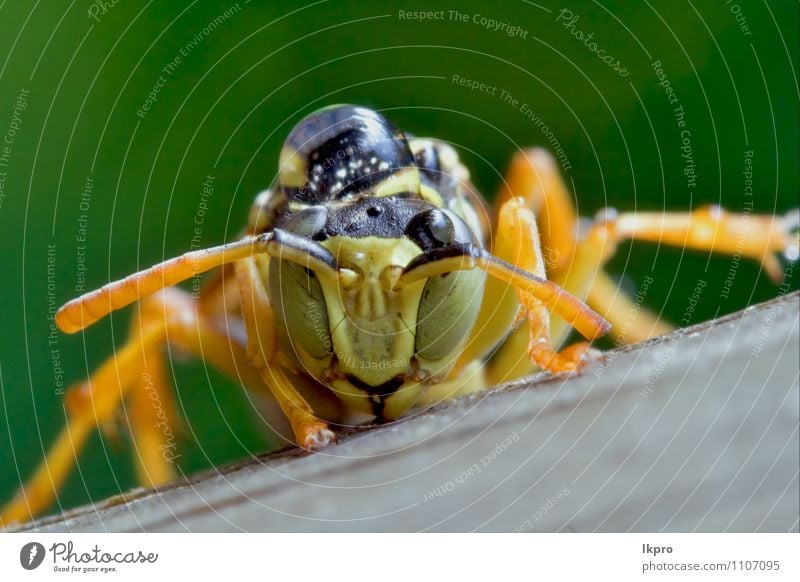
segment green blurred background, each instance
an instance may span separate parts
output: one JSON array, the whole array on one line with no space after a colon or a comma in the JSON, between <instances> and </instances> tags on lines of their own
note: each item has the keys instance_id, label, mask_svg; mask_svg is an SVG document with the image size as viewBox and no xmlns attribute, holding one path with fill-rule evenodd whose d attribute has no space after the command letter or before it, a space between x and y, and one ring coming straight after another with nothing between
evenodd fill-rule
<instances>
[{"instance_id":1,"label":"green blurred background","mask_svg":"<svg viewBox=\"0 0 800 582\"><path fill-rule=\"evenodd\" d=\"M503 88L542 117L564 148L572 168L565 174L586 217L608 204L622 209L683 210L714 202L741 212L745 208L744 151L753 150L754 211L781 214L798 204L798 3L794 0L762 2L572 2L415 2L389 3L145 2L72 2L4 2L0 9L0 134L15 130L5 160L0 211L3 269L0 350L3 416L0 420L0 499L5 500L32 470L65 422L62 401L56 393L51 348L58 348L67 384L87 376L126 335L130 308L75 336L58 335L57 345L48 344L48 245L55 245L55 296L59 305L77 294L79 216L87 214L85 272L87 290L189 249L205 176L214 175L214 193L203 222L202 243L209 245L232 239L243 225L253 195L272 181L282 140L295 122L321 105L347 101L380 109L405 130L451 141L459 148L481 190L492 195L513 151L521 145L549 145L539 128L498 95ZM698 278L709 282L692 321L699 322L772 297L780 291L751 262L738 265L729 297L721 293L733 259L640 244L625 244L610 268L633 291L646 276L655 277L644 304L679 322ZM233 383L197 362L175 361L177 389L187 428L177 466L185 474L265 451L271 446L247 398ZM94 436L59 500L61 509L121 492L135 485L127 437L117 443ZM685 111L698 178L695 189L687 188L679 131L670 103L651 65L659 59ZM585 32L630 72L621 77L569 31ZM453 84L453 74L499 87L494 96ZM400 11L443 10L443 20L421 22L400 18ZM515 37L481 24L481 16L520 28ZM137 115L161 74L163 87L148 112ZM580 17L569 30L556 20L562 7ZM89 207L80 208L86 177L94 180ZM186 54L173 70L163 70L183 49ZM25 89L27 108L14 106ZM467 23L451 16L450 9L467 16ZM798 289L796 275L787 285Z\"/></svg>"}]
</instances>

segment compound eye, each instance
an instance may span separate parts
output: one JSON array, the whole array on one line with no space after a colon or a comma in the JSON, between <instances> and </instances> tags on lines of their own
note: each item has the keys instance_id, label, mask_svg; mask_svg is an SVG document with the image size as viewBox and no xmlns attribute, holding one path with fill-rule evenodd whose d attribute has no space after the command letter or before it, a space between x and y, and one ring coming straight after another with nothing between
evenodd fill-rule
<instances>
[{"instance_id":1,"label":"compound eye","mask_svg":"<svg viewBox=\"0 0 800 582\"><path fill-rule=\"evenodd\" d=\"M270 260L268 276L270 301L277 320L276 329L279 335L287 338L294 349L300 348L315 358L323 358L331 353L330 329L324 293L316 274L312 271L296 263L286 260Z\"/></svg>"},{"instance_id":2,"label":"compound eye","mask_svg":"<svg viewBox=\"0 0 800 582\"><path fill-rule=\"evenodd\" d=\"M455 241L456 235L456 229L450 217L442 209L432 209L420 213L413 217L406 227L405 234L425 251L445 246Z\"/></svg>"}]
</instances>

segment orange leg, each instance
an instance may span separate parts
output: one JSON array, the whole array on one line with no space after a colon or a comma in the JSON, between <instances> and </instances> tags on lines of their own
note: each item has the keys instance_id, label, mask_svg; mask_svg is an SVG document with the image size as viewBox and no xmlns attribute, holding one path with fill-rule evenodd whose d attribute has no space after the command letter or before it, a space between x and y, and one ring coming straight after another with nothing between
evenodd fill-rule
<instances>
[{"instance_id":1,"label":"orange leg","mask_svg":"<svg viewBox=\"0 0 800 582\"><path fill-rule=\"evenodd\" d=\"M317 417L309 404L293 385L282 366L270 361L277 355L277 339L275 332L274 317L267 293L263 283L269 259L263 256L256 256L241 261L235 264L236 275L239 282L243 313L248 335L248 357L272 392L282 410L290 422L297 442L300 446L309 449L324 446L335 441L335 435L328 427L327 423Z\"/></svg>"},{"instance_id":2,"label":"orange leg","mask_svg":"<svg viewBox=\"0 0 800 582\"><path fill-rule=\"evenodd\" d=\"M136 382L140 385L130 393L128 409L130 428L134 443L134 458L136 462L137 479L140 484L147 487L156 486L174 480L177 475L173 465L173 460L181 455L176 452L178 433L178 418L171 386L166 370L164 354L161 349L152 349L145 357L145 366L140 370Z\"/></svg>"},{"instance_id":3,"label":"orange leg","mask_svg":"<svg viewBox=\"0 0 800 582\"><path fill-rule=\"evenodd\" d=\"M544 369L554 372L570 371L580 366L589 347L588 343L582 342L560 352L553 346L550 333L550 311L555 312L588 339L595 339L608 331L608 325L603 319L586 308L586 306L553 283L549 282L549 287L536 292L515 272L508 270L497 270L489 265L488 272L501 280L514 286L517 290L518 301L528 322L526 350L531 362ZM515 267L541 278L545 277L545 264L539 244L539 237L535 218L522 198L507 200L498 213L498 234L493 249L500 256L509 257ZM489 379L499 381L508 375L509 369L498 368L493 361L489 369Z\"/></svg>"},{"instance_id":4,"label":"orange leg","mask_svg":"<svg viewBox=\"0 0 800 582\"><path fill-rule=\"evenodd\" d=\"M628 239L663 243L672 246L747 257L759 261L770 278L777 282L782 280L782 270L776 255L781 253L790 258L796 257L800 240L794 231L797 227L797 218L791 214L785 218L761 215L731 214L715 206L707 206L690 213L619 213L609 210L601 213L583 240L579 242L570 267L564 276L566 288L574 288L581 281L587 282L587 302L608 317L615 326L617 339L629 343L649 338L669 330L669 326L662 323L647 311L635 309L631 301L620 294L616 286L602 269L616 251L619 244Z\"/></svg>"},{"instance_id":5,"label":"orange leg","mask_svg":"<svg viewBox=\"0 0 800 582\"><path fill-rule=\"evenodd\" d=\"M797 259L800 240L797 232L799 215L796 211L783 218L759 215L732 215L713 205L688 213L616 213L608 210L580 240L576 236L574 204L559 175L556 161L544 150L534 149L518 153L514 158L500 200L507 201L514 195L524 197L527 207L536 211L549 278L577 297L583 299L612 323L614 333L625 342L639 341L668 331L670 327L643 308L634 309L631 301L621 294L603 269L616 252L619 243L627 239L658 242L680 247L738 255L758 260L773 280L780 281L783 275L775 253L783 253L791 260ZM534 368L520 356L522 351L529 343L529 334L520 328L508 338L490 364L493 378L510 379L531 372ZM569 326L558 317L554 317L549 330L554 344L559 345L566 335Z\"/></svg>"},{"instance_id":6,"label":"orange leg","mask_svg":"<svg viewBox=\"0 0 800 582\"><path fill-rule=\"evenodd\" d=\"M500 218L506 204L515 197L523 198L525 207L536 215L536 220L532 227L539 232L540 243L528 242L532 249L534 245L540 248L537 269L543 259L548 278L554 281L579 298L586 298L586 285L570 286L560 277L570 266L577 243L577 215L572 197L561 178L556 160L543 148L531 148L516 153L511 162L506 178L495 203L497 209L496 220ZM534 307L527 329L520 327L508 337L489 364L489 378L494 383L519 377L533 371L538 362L553 361L558 368L570 369L584 355L587 345L582 344L566 352L559 358L553 347L562 343L570 327L561 317L545 318L535 303L525 308L529 314ZM526 351L531 352L532 347L537 353L534 361L521 355ZM542 340L531 346L531 337L538 337ZM497 241L493 247L504 246ZM506 242L504 252L512 242ZM544 276L540 268L537 274Z\"/></svg>"},{"instance_id":7,"label":"orange leg","mask_svg":"<svg viewBox=\"0 0 800 582\"><path fill-rule=\"evenodd\" d=\"M188 294L175 289L168 289L143 301L139 311L135 316L131 336L127 343L101 365L89 379L71 388L64 399L68 423L28 482L0 512L0 524L26 521L50 506L66 479L81 449L94 428L111 424L124 398L130 403L130 428L136 448L137 471L143 484L154 485L170 480L175 474L171 459L175 456L174 430L179 426L169 390L169 383L163 367L163 350L166 343L199 356L232 377L239 379L252 390L268 393L258 373L248 362L244 347L208 318L197 311L196 304Z\"/></svg>"},{"instance_id":8,"label":"orange leg","mask_svg":"<svg viewBox=\"0 0 800 582\"><path fill-rule=\"evenodd\" d=\"M630 343L635 343L670 332L674 328L659 319L655 314L635 303L625 294L605 271L599 270L594 275L586 300L593 308L603 312L605 317L612 325L610 334L617 344Z\"/></svg>"},{"instance_id":9,"label":"orange leg","mask_svg":"<svg viewBox=\"0 0 800 582\"><path fill-rule=\"evenodd\" d=\"M141 342L143 357L142 365L135 375L126 410L134 447L134 456L138 482L144 486L155 486L171 481L177 476L172 461L179 456L176 452L176 442L179 425L179 417L167 371L163 342ZM191 309L188 298L171 290L144 300L134 316L129 334L132 342L139 341L141 330L164 322L168 332L168 321L177 314L173 312ZM165 333L164 341L168 341Z\"/></svg>"},{"instance_id":10,"label":"orange leg","mask_svg":"<svg viewBox=\"0 0 800 582\"><path fill-rule=\"evenodd\" d=\"M198 304L185 293L172 289L154 293L205 271L239 261L249 265L251 257L275 256L300 263L328 276L335 275L332 258L320 245L309 251L309 243L276 230L213 248L188 253L107 285L67 303L56 315L57 325L68 334L80 331L112 311L142 299L140 328L134 325L130 341L103 364L88 381L71 390L67 396L68 424L32 478L0 512L0 522L7 523L32 517L51 503L67 476L79 451L94 428L113 426L115 411L136 383L141 388L131 400L131 427L135 441L141 448L136 463L142 483L153 484L170 479L174 473L166 458L172 452L171 434L164 433L162 420L173 414L160 350L168 343L187 350L255 389L272 393L291 422L299 444L308 447L321 446L333 440L333 435L325 423L313 417L311 408L294 388L278 364L270 361L275 354L274 346L265 352L260 351L271 332L263 333L251 323L271 321L269 304L247 284L240 288L243 312L250 322L245 333L245 325L234 315L214 304L225 297L225 289L216 291L212 302ZM225 322L211 321L216 315L226 316ZM161 403L155 409L149 399ZM219 283L225 288L223 276Z\"/></svg>"},{"instance_id":11,"label":"orange leg","mask_svg":"<svg viewBox=\"0 0 800 582\"><path fill-rule=\"evenodd\" d=\"M517 152L513 157L503 185L498 194L495 204L498 212L508 200L521 196L525 201L526 207L536 215L540 237L541 251L549 273L560 271L568 266L576 244L577 228L577 216L572 198L558 170L558 163L549 152L541 148L532 148Z\"/></svg>"},{"instance_id":12,"label":"orange leg","mask_svg":"<svg viewBox=\"0 0 800 582\"><path fill-rule=\"evenodd\" d=\"M523 266L516 261L523 258L513 238L520 236L527 240L519 242L536 254L527 259L533 273L543 278L547 270L548 278L561 285L555 274L568 267L576 244L577 216L572 199L557 169L557 163L547 151L541 148L532 148L515 153L495 201L494 236L492 243L492 255L515 265ZM499 361L489 381L498 381L523 375L534 368L530 359L521 357L521 352L529 346L530 330L520 328L508 338L508 330L516 320L520 307L519 297L508 283L499 279L489 279L486 284L484 300L473 332L460 361L460 367L473 360L484 357L500 344L504 343L494 359ZM534 236L519 234L519 227L507 222L505 226L500 223L502 209L513 199L523 199L525 207L536 215L535 223L529 220L529 226L539 232ZM555 345L560 344L567 329L562 319L555 317L556 333L551 334ZM544 348L539 346L540 359L549 357ZM513 235L502 231L510 225L517 230ZM507 356L502 355L512 342L514 346ZM572 295L577 295L573 290L567 289ZM549 342L538 342L543 346Z\"/></svg>"},{"instance_id":13,"label":"orange leg","mask_svg":"<svg viewBox=\"0 0 800 582\"><path fill-rule=\"evenodd\" d=\"M607 229L615 243L627 239L656 242L673 246L732 255L740 255L760 262L770 278L778 284L783 279L783 271L775 254L782 253L793 259L797 258L800 239L793 231L797 229L797 216L791 215L784 218L772 216L741 214L732 214L717 206L706 206L689 213L622 213L615 217L611 212L606 220L594 227Z\"/></svg>"},{"instance_id":14,"label":"orange leg","mask_svg":"<svg viewBox=\"0 0 800 582\"><path fill-rule=\"evenodd\" d=\"M0 512L0 521L4 525L28 520L48 507L56 497L56 492L63 486L77 455L96 426L110 422L122 399L130 390L134 377L129 373L142 368L142 352L138 341L130 341L102 364L89 380L74 386L67 392L65 400L68 422L45 458L28 482ZM147 344L163 341L164 326L152 326L142 336L141 341Z\"/></svg>"}]
</instances>

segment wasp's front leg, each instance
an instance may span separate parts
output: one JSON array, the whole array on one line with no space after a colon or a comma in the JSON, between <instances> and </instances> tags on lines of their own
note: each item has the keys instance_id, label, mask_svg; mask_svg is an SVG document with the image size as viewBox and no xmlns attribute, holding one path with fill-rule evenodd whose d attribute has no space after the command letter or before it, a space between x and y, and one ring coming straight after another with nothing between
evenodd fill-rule
<instances>
[{"instance_id":1,"label":"wasp's front leg","mask_svg":"<svg viewBox=\"0 0 800 582\"><path fill-rule=\"evenodd\" d=\"M277 400L280 407L290 423L298 445L307 449L319 448L335 441L335 435L329 428L327 423L317 417L309 404L294 386L281 362L277 344L275 320L262 275L267 272L269 258L263 256L255 256L235 263L236 276L239 284L242 307L248 338L248 356L251 362L259 371L263 380Z\"/></svg>"},{"instance_id":2,"label":"wasp's front leg","mask_svg":"<svg viewBox=\"0 0 800 582\"><path fill-rule=\"evenodd\" d=\"M518 268L529 272L543 279L546 278L545 262L542 256L536 219L523 199L517 198L506 201L499 210L497 222L497 234L493 248L493 253ZM550 334L550 313L551 307L524 288L517 288L516 292L522 309L518 317L518 322L526 317L528 324L528 334L527 353L531 361L540 367L553 372L569 371L578 368L589 350L589 342L579 342L559 352L553 345ZM577 305L572 323L580 329L584 319L589 318L588 309L585 313ZM587 322L589 328L594 327L594 321ZM504 373L501 369L493 373Z\"/></svg>"},{"instance_id":3,"label":"wasp's front leg","mask_svg":"<svg viewBox=\"0 0 800 582\"><path fill-rule=\"evenodd\" d=\"M593 272L579 272L572 264L577 245L578 222L573 198L559 174L557 161L543 148L531 148L515 153L503 184L497 196L495 218L498 231L495 237L493 253L499 256L505 252L507 261L513 263L524 256L522 248L537 249L535 260L528 262L541 277L543 264L548 278L579 298L585 299L591 287ZM521 327L507 338L489 364L489 375L494 382L506 381L533 372L537 363L523 355L531 348L531 337L540 338L535 347L539 353L538 359L555 357L555 346L561 345L570 329L562 317L549 318L541 306L522 297L529 304L524 313L530 315L528 328ZM509 212L512 207L516 208L513 213L522 216L529 226L528 231L538 232L538 236L527 236L527 240L520 241L521 249L515 250L513 236L501 230L501 224L510 225L518 232L517 220ZM558 357L568 369L571 361L579 361L587 345L581 344ZM528 213L522 211L523 207L536 216L535 222ZM607 311L598 309L603 316L607 315ZM509 288L506 284L506 300Z\"/></svg>"}]
</instances>

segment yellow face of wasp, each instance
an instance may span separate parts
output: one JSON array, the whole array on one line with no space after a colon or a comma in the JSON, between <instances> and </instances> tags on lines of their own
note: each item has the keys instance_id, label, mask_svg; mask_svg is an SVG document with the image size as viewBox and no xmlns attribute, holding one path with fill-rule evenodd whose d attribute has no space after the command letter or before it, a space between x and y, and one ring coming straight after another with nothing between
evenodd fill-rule
<instances>
[{"instance_id":1,"label":"yellow face of wasp","mask_svg":"<svg viewBox=\"0 0 800 582\"><path fill-rule=\"evenodd\" d=\"M424 281L401 287L396 287L396 282L403 269L413 258L421 253L421 249L408 239L383 239L376 237L357 238L335 237L322 243L334 256L343 275L337 280L324 279L320 281L327 308L331 337L338 361L338 370L341 375L351 375L372 386L382 385L400 374L411 374L415 348L415 328Z\"/></svg>"},{"instance_id":2,"label":"yellow face of wasp","mask_svg":"<svg viewBox=\"0 0 800 582\"><path fill-rule=\"evenodd\" d=\"M401 287L394 286L403 268L422 250L408 239L355 238L337 237L323 243L332 253L346 276L337 281L320 280L330 323L332 345L336 355L333 366L322 372L330 377L331 388L351 407L361 412L392 418L399 416L415 403L421 391L415 354L415 330L424 281Z\"/></svg>"},{"instance_id":3,"label":"yellow face of wasp","mask_svg":"<svg viewBox=\"0 0 800 582\"><path fill-rule=\"evenodd\" d=\"M414 405L429 384L441 381L454 365L468 337L480 306L485 274L479 270L456 271L402 285L397 282L405 267L423 253L422 247L409 236L389 237L336 235L318 243L332 254L336 267L335 274L315 273L294 262L275 260L270 267L270 295L282 324L285 351L295 356L303 371L330 387L349 409L386 419L397 418ZM385 201L380 204L397 204L397 201Z\"/></svg>"}]
</instances>

